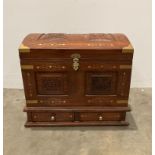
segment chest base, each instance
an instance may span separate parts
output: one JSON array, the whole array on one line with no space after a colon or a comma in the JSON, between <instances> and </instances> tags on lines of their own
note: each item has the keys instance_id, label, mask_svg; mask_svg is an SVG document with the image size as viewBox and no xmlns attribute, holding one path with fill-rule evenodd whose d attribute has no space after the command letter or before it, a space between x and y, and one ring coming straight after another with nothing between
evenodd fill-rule
<instances>
[{"instance_id":1,"label":"chest base","mask_svg":"<svg viewBox=\"0 0 155 155\"><path fill-rule=\"evenodd\" d=\"M40 127L69 126L124 126L129 125L129 123L125 121L126 113L127 112L131 110L131 108L129 107L102 107L75 107L77 108L71 107L51 107L53 108L45 107L25 107L23 112L27 112L27 121L25 125L25 127Z\"/></svg>"}]
</instances>

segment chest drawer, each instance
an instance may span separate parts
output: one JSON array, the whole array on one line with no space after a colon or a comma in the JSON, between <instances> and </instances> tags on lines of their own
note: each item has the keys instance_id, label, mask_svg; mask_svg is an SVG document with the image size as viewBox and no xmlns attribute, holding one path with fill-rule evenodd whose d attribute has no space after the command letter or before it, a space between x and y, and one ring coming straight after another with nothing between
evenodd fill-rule
<instances>
[{"instance_id":1,"label":"chest drawer","mask_svg":"<svg viewBox=\"0 0 155 155\"><path fill-rule=\"evenodd\" d=\"M83 112L85 113L80 113L80 121L117 121L121 120L121 113L117 112L112 112L106 113L108 112L103 113L97 112L89 112L87 113Z\"/></svg>"},{"instance_id":2,"label":"chest drawer","mask_svg":"<svg viewBox=\"0 0 155 155\"><path fill-rule=\"evenodd\" d=\"M44 112L34 112L31 114L32 120L32 121L37 122L64 122L73 121L74 117L73 113L69 113L65 112L66 113L62 112L58 113Z\"/></svg>"}]
</instances>

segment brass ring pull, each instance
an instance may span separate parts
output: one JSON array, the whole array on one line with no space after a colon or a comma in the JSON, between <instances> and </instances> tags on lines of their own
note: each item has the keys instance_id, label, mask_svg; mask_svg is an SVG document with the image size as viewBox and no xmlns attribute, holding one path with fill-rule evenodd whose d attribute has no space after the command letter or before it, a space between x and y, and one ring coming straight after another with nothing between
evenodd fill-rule
<instances>
[{"instance_id":1,"label":"brass ring pull","mask_svg":"<svg viewBox=\"0 0 155 155\"><path fill-rule=\"evenodd\" d=\"M71 58L73 58L73 68L76 72L78 70L80 65L79 64L79 60L81 56L79 55L81 54L76 53L74 54L73 55L72 53Z\"/></svg>"}]
</instances>

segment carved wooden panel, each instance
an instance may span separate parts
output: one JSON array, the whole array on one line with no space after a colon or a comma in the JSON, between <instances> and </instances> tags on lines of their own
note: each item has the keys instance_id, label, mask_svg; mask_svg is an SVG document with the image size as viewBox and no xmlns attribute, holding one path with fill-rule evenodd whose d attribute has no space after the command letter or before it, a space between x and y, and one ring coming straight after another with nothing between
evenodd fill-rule
<instances>
[{"instance_id":1,"label":"carved wooden panel","mask_svg":"<svg viewBox=\"0 0 155 155\"><path fill-rule=\"evenodd\" d=\"M37 82L38 94L41 95L52 95L52 94L54 95L67 94L68 90L68 78L66 73L37 73L36 78Z\"/></svg>"},{"instance_id":2,"label":"carved wooden panel","mask_svg":"<svg viewBox=\"0 0 155 155\"><path fill-rule=\"evenodd\" d=\"M86 73L86 94L98 95L115 94L116 92L116 72L88 72L90 73Z\"/></svg>"}]
</instances>

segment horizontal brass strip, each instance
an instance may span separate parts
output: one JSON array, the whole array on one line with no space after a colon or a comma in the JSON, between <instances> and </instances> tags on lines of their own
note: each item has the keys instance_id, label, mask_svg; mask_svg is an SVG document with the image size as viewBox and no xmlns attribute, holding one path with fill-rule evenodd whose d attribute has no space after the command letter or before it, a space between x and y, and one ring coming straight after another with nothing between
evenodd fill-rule
<instances>
[{"instance_id":1,"label":"horizontal brass strip","mask_svg":"<svg viewBox=\"0 0 155 155\"><path fill-rule=\"evenodd\" d=\"M127 45L129 46L123 48L122 51L122 53L133 53L134 50L131 44Z\"/></svg>"},{"instance_id":2,"label":"horizontal brass strip","mask_svg":"<svg viewBox=\"0 0 155 155\"><path fill-rule=\"evenodd\" d=\"M119 65L120 69L131 69L132 66L130 65L120 65L120 67Z\"/></svg>"},{"instance_id":3,"label":"horizontal brass strip","mask_svg":"<svg viewBox=\"0 0 155 155\"><path fill-rule=\"evenodd\" d=\"M29 104L34 104L38 103L38 100L26 100L26 103Z\"/></svg>"},{"instance_id":4,"label":"horizontal brass strip","mask_svg":"<svg viewBox=\"0 0 155 155\"><path fill-rule=\"evenodd\" d=\"M21 65L21 69L25 70L28 69L33 69L33 65Z\"/></svg>"},{"instance_id":5,"label":"horizontal brass strip","mask_svg":"<svg viewBox=\"0 0 155 155\"><path fill-rule=\"evenodd\" d=\"M118 100L115 102L119 104L124 103L128 103L128 100Z\"/></svg>"}]
</instances>

